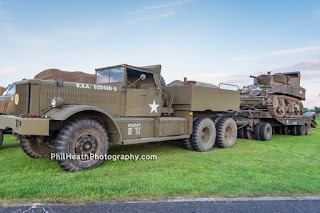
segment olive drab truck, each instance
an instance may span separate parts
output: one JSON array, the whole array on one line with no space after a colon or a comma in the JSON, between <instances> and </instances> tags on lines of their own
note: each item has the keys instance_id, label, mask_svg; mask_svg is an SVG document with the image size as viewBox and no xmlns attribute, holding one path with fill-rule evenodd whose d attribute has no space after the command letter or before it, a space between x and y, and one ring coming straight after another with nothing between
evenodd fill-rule
<instances>
[{"instance_id":1,"label":"olive drab truck","mask_svg":"<svg viewBox=\"0 0 320 213\"><path fill-rule=\"evenodd\" d=\"M65 82L61 80L54 81L40 80L24 80L16 83L15 108L14 115L0 115L0 129L11 130L13 135L18 139L24 152L32 158L40 158L49 157L52 152L56 155L88 156L92 154L99 156L108 154L109 142L122 145L174 140L180 140L187 149L202 152L209 151L215 146L223 148L230 148L234 145L237 135L237 127L233 117L240 105L240 92L231 90L190 85L185 86L165 87L161 83L161 65L137 67L124 64L117 66L96 69L96 84ZM74 172L96 168L104 161L100 158L56 158L57 163L66 171Z\"/></svg>"}]
</instances>

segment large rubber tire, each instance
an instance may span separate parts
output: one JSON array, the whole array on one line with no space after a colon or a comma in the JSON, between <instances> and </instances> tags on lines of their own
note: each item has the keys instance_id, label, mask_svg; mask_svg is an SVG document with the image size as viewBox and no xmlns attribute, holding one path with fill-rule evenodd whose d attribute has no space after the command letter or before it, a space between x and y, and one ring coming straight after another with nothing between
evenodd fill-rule
<instances>
[{"instance_id":1,"label":"large rubber tire","mask_svg":"<svg viewBox=\"0 0 320 213\"><path fill-rule=\"evenodd\" d=\"M20 140L20 144L22 149L29 157L34 158L45 158L50 157L51 153L55 152L53 146L51 146L42 142L37 140L36 137L29 137L23 136Z\"/></svg>"},{"instance_id":2,"label":"large rubber tire","mask_svg":"<svg viewBox=\"0 0 320 213\"><path fill-rule=\"evenodd\" d=\"M287 126L283 126L279 127L281 128L281 134L284 135L288 135L289 133L289 127Z\"/></svg>"},{"instance_id":3,"label":"large rubber tire","mask_svg":"<svg viewBox=\"0 0 320 213\"><path fill-rule=\"evenodd\" d=\"M200 117L194 121L193 126L193 132L191 136L191 138L192 146L195 151L202 152L206 152L211 150L215 144L216 136L216 129L213 121L209 118Z\"/></svg>"},{"instance_id":4,"label":"large rubber tire","mask_svg":"<svg viewBox=\"0 0 320 213\"><path fill-rule=\"evenodd\" d=\"M245 127L243 130L243 134L245 139L251 139L249 140L254 139L254 133L249 130L248 131Z\"/></svg>"},{"instance_id":5,"label":"large rubber tire","mask_svg":"<svg viewBox=\"0 0 320 213\"><path fill-rule=\"evenodd\" d=\"M311 135L311 125L307 124L305 127L306 133L305 131L305 135Z\"/></svg>"},{"instance_id":6,"label":"large rubber tire","mask_svg":"<svg viewBox=\"0 0 320 213\"><path fill-rule=\"evenodd\" d=\"M300 125L298 126L297 127L297 132L299 136L305 136L306 132L305 125Z\"/></svg>"},{"instance_id":7,"label":"large rubber tire","mask_svg":"<svg viewBox=\"0 0 320 213\"><path fill-rule=\"evenodd\" d=\"M298 134L298 130L297 126L291 126L291 130L290 128L291 132L290 131L291 135L297 136Z\"/></svg>"},{"instance_id":8,"label":"large rubber tire","mask_svg":"<svg viewBox=\"0 0 320 213\"><path fill-rule=\"evenodd\" d=\"M255 127L255 131L254 132L256 141L257 140L261 140L260 135L260 131L262 123L257 123Z\"/></svg>"},{"instance_id":9,"label":"large rubber tire","mask_svg":"<svg viewBox=\"0 0 320 213\"><path fill-rule=\"evenodd\" d=\"M240 138L244 138L243 133L243 128L239 128L238 130L237 128L237 137Z\"/></svg>"},{"instance_id":10,"label":"large rubber tire","mask_svg":"<svg viewBox=\"0 0 320 213\"><path fill-rule=\"evenodd\" d=\"M217 127L217 134L216 143L217 147L222 148L232 148L234 145L237 138L237 126L235 122L232 118L223 118L218 122Z\"/></svg>"},{"instance_id":11,"label":"large rubber tire","mask_svg":"<svg viewBox=\"0 0 320 213\"><path fill-rule=\"evenodd\" d=\"M71 122L65 125L60 131L57 137L55 144L55 155L64 154L69 154L77 156L94 154L101 156L107 154L108 148L108 136L106 131L102 125L94 120L88 119L80 119ZM77 160L73 160L69 158L64 158L56 159L57 162L63 170L70 172L76 172L93 169L99 167L103 163L104 159L97 159Z\"/></svg>"},{"instance_id":12,"label":"large rubber tire","mask_svg":"<svg viewBox=\"0 0 320 213\"><path fill-rule=\"evenodd\" d=\"M265 122L266 123L262 123L260 127L260 140L263 141L270 141L272 137L272 127L269 123Z\"/></svg>"},{"instance_id":13,"label":"large rubber tire","mask_svg":"<svg viewBox=\"0 0 320 213\"><path fill-rule=\"evenodd\" d=\"M184 148L188 150L194 150L192 143L190 138L185 138L187 139L183 139Z\"/></svg>"},{"instance_id":14,"label":"large rubber tire","mask_svg":"<svg viewBox=\"0 0 320 213\"><path fill-rule=\"evenodd\" d=\"M4 138L3 132L4 131L0 130L0 147L1 147L3 143L3 138L4 140L3 136Z\"/></svg>"}]
</instances>

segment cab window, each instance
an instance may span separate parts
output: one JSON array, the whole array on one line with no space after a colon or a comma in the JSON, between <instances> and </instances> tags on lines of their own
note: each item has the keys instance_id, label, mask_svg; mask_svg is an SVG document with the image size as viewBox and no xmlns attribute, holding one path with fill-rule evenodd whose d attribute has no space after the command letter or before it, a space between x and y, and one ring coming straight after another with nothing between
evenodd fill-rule
<instances>
[{"instance_id":1,"label":"cab window","mask_svg":"<svg viewBox=\"0 0 320 213\"><path fill-rule=\"evenodd\" d=\"M115 68L103 70L97 73L97 84L112 83L123 82L124 80L124 68L122 67L120 68Z\"/></svg>"},{"instance_id":2,"label":"cab window","mask_svg":"<svg viewBox=\"0 0 320 213\"><path fill-rule=\"evenodd\" d=\"M5 91L3 94L3 96L7 96L14 95L16 92L16 85L10 85Z\"/></svg>"}]
</instances>

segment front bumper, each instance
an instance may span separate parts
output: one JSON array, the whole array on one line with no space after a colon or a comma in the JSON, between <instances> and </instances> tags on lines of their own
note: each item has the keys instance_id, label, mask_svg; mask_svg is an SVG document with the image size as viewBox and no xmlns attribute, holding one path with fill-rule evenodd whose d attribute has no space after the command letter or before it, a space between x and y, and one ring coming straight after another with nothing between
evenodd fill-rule
<instances>
[{"instance_id":1,"label":"front bumper","mask_svg":"<svg viewBox=\"0 0 320 213\"><path fill-rule=\"evenodd\" d=\"M12 130L12 132L21 135L34 135L49 136L49 119L37 118L25 118L17 117L13 115L0 115L0 129L7 130L13 129Z\"/></svg>"}]
</instances>

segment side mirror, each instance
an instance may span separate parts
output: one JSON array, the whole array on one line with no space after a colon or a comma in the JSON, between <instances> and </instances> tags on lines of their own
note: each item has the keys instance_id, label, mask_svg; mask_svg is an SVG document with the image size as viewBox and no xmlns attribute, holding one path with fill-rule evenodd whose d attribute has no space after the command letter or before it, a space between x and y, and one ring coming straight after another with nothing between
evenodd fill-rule
<instances>
[{"instance_id":1,"label":"side mirror","mask_svg":"<svg viewBox=\"0 0 320 213\"><path fill-rule=\"evenodd\" d=\"M56 85L58 88L63 87L64 83L63 79L57 79L56 81Z\"/></svg>"},{"instance_id":2,"label":"side mirror","mask_svg":"<svg viewBox=\"0 0 320 213\"><path fill-rule=\"evenodd\" d=\"M145 74L141 74L140 77L141 80L145 80L146 79L146 75Z\"/></svg>"}]
</instances>

